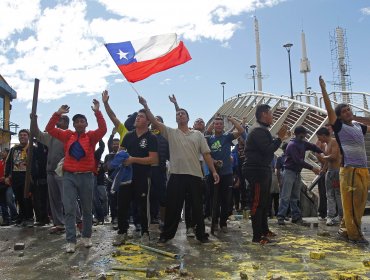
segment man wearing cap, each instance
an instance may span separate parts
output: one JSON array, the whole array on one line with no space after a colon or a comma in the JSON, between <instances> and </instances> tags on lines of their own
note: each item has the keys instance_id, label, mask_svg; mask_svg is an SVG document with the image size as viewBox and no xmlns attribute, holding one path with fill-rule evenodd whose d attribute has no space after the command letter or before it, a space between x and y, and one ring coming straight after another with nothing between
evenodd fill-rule
<instances>
[{"instance_id":1,"label":"man wearing cap","mask_svg":"<svg viewBox=\"0 0 370 280\"><path fill-rule=\"evenodd\" d=\"M286 159L284 165L283 184L280 195L280 201L278 215L278 224L282 225L286 224L284 220L290 205L292 219L292 223L301 224L303 223L301 212L299 207L301 184L302 184L300 172L304 168L311 170L316 174L320 174L320 169L315 167L314 167L305 161L305 151L312 151L319 154L324 152L315 145L305 141L307 131L305 127L301 126L297 126L294 131L295 138L291 139L286 149Z\"/></svg>"},{"instance_id":2,"label":"man wearing cap","mask_svg":"<svg viewBox=\"0 0 370 280\"><path fill-rule=\"evenodd\" d=\"M107 130L106 123L100 110L98 101L94 98L92 109L94 111L98 125L98 129L85 132L88 125L86 117L81 114L76 114L72 119L75 131L59 129L55 126L61 117L69 112L69 105L62 105L57 112L54 113L46 127L46 131L52 136L64 143L65 157L63 167L63 185L64 189L63 198L63 202L65 213L65 222L67 246L66 253L72 253L75 251L76 237L75 217L76 211L76 202L77 196L80 198L83 218L83 228L82 235L85 247L92 247L91 239L92 229L92 205L94 178L93 172L97 170L94 158L95 145L103 138Z\"/></svg>"}]
</instances>

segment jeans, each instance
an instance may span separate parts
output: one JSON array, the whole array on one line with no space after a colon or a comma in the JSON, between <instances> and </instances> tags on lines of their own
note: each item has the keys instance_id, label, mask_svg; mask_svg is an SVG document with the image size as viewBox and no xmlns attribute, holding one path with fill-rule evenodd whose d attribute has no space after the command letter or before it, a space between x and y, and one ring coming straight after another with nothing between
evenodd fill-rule
<instances>
[{"instance_id":1,"label":"jeans","mask_svg":"<svg viewBox=\"0 0 370 280\"><path fill-rule=\"evenodd\" d=\"M291 208L291 212L292 220L296 220L302 217L300 208L299 207L300 196L301 186L302 182L300 173L287 169L285 169L283 176L283 184L280 195L279 209L278 214L278 218L285 218L289 207Z\"/></svg>"},{"instance_id":2,"label":"jeans","mask_svg":"<svg viewBox=\"0 0 370 280\"><path fill-rule=\"evenodd\" d=\"M328 170L325 177L326 192L327 202L327 217L332 218L336 217L337 209L338 211L338 216L343 217L343 211L342 206L340 189L339 182L339 170Z\"/></svg>"},{"instance_id":3,"label":"jeans","mask_svg":"<svg viewBox=\"0 0 370 280\"><path fill-rule=\"evenodd\" d=\"M106 188L104 185L98 185L95 180L93 197L94 209L95 216L99 222L100 222L104 221L104 217L107 216L108 212L108 198Z\"/></svg>"},{"instance_id":4,"label":"jeans","mask_svg":"<svg viewBox=\"0 0 370 280\"><path fill-rule=\"evenodd\" d=\"M11 220L13 220L17 219L18 215L17 209L15 203L15 198L12 187L8 187L6 191L6 203L8 207L10 212L10 216Z\"/></svg>"},{"instance_id":5,"label":"jeans","mask_svg":"<svg viewBox=\"0 0 370 280\"><path fill-rule=\"evenodd\" d=\"M76 205L77 197L79 197L81 202L82 214L83 219L82 222L83 229L82 233L82 237L91 237L92 231L92 211L93 189L93 184L94 184L92 172L86 173L71 173L65 171L63 178L63 202L65 213L65 218L66 238L67 242L72 243L76 243Z\"/></svg>"}]
</instances>

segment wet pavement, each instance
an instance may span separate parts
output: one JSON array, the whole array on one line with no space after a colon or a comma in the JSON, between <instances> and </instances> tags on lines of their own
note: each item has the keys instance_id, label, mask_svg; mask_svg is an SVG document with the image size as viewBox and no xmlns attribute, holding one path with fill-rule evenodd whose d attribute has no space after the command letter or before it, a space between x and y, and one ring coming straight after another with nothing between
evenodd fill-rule
<instances>
[{"instance_id":1,"label":"wet pavement","mask_svg":"<svg viewBox=\"0 0 370 280\"><path fill-rule=\"evenodd\" d=\"M78 241L75 254L65 254L65 235L48 234L48 227L21 228L13 226L0 228L0 279L144 279L148 276L156 275L154 279L242 279L313 279L370 279L370 252L370 247L354 245L337 239L336 235L337 227L327 227L324 222L318 222L316 218L305 218L309 223L307 227L288 223L284 226L278 226L275 219L269 220L271 230L278 234L276 243L264 246L251 243L252 234L250 220L229 220L227 233L216 232L216 236L210 236L211 242L207 244L202 244L193 238L186 238L184 223L181 223L176 238L161 247L156 244L159 233L157 224L151 226L152 241L149 246L179 255L182 257L177 259L147 250L136 245L129 244L118 247L111 246L115 234L110 224L93 227L93 248L87 249ZM370 216L364 216L363 221L363 231L366 238L370 240ZM14 244L20 242L25 243L25 250L14 251ZM140 244L139 234L132 230L133 238L128 241ZM113 268L126 269L137 268L144 269L144 272L114 270ZM209 233L209 224L206 229Z\"/></svg>"}]
</instances>

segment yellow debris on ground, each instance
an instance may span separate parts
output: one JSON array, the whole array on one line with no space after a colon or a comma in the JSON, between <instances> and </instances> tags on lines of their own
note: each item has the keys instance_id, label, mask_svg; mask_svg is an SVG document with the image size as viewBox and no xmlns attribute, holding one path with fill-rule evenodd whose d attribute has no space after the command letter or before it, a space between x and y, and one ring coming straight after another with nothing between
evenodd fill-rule
<instances>
[{"instance_id":1,"label":"yellow debris on ground","mask_svg":"<svg viewBox=\"0 0 370 280\"><path fill-rule=\"evenodd\" d=\"M311 259L315 259L319 260L324 259L326 255L325 256L325 252L317 251L311 251L310 253L310 257Z\"/></svg>"},{"instance_id":2,"label":"yellow debris on ground","mask_svg":"<svg viewBox=\"0 0 370 280\"><path fill-rule=\"evenodd\" d=\"M215 273L217 279L231 279L231 277L229 273L228 272L224 272L218 271Z\"/></svg>"}]
</instances>

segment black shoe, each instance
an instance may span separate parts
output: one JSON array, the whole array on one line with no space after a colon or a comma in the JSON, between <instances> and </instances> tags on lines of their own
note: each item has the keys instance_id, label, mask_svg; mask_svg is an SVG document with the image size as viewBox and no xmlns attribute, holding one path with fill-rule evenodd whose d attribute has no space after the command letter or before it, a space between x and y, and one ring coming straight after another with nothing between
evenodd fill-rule
<instances>
[{"instance_id":1,"label":"black shoe","mask_svg":"<svg viewBox=\"0 0 370 280\"><path fill-rule=\"evenodd\" d=\"M151 224L159 224L159 222L160 222L158 218L154 218L151 220Z\"/></svg>"},{"instance_id":2,"label":"black shoe","mask_svg":"<svg viewBox=\"0 0 370 280\"><path fill-rule=\"evenodd\" d=\"M282 217L278 217L278 222L277 220L278 225L285 225L285 219Z\"/></svg>"},{"instance_id":3,"label":"black shoe","mask_svg":"<svg viewBox=\"0 0 370 280\"><path fill-rule=\"evenodd\" d=\"M33 224L35 225L33 226L39 226L39 227L47 225L45 223L41 222L37 222Z\"/></svg>"},{"instance_id":4,"label":"black shoe","mask_svg":"<svg viewBox=\"0 0 370 280\"><path fill-rule=\"evenodd\" d=\"M10 221L3 221L0 225L1 226L9 226L11 224Z\"/></svg>"},{"instance_id":5,"label":"black shoe","mask_svg":"<svg viewBox=\"0 0 370 280\"><path fill-rule=\"evenodd\" d=\"M351 240L349 239L348 241L353 244L362 246L366 246L369 245L369 241L364 238L362 238L358 240Z\"/></svg>"},{"instance_id":6,"label":"black shoe","mask_svg":"<svg viewBox=\"0 0 370 280\"><path fill-rule=\"evenodd\" d=\"M160 237L158 241L157 242L158 245L162 245L166 244L169 239L163 238L165 237Z\"/></svg>"},{"instance_id":7,"label":"black shoe","mask_svg":"<svg viewBox=\"0 0 370 280\"><path fill-rule=\"evenodd\" d=\"M298 225L302 225L306 222L301 218L297 218L299 219L292 219L292 221L291 222Z\"/></svg>"}]
</instances>

